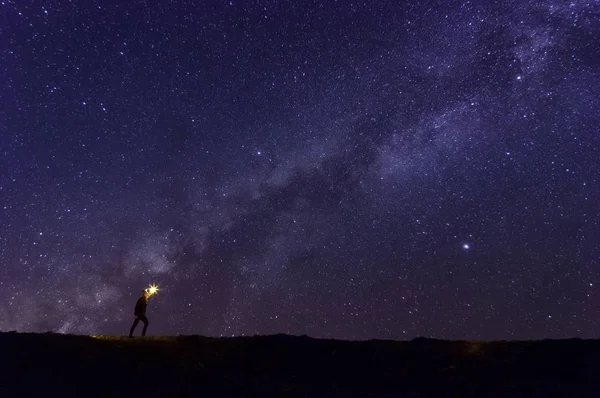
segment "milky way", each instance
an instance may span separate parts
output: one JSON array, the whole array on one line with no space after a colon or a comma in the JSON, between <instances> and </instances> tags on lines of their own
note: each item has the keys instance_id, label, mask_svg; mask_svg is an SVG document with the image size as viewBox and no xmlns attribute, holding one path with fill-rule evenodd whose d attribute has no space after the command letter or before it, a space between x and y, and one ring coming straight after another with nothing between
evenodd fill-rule
<instances>
[{"instance_id":1,"label":"milky way","mask_svg":"<svg viewBox=\"0 0 600 398\"><path fill-rule=\"evenodd\" d=\"M198 334L220 336L284 333L348 339L435 337L439 338L522 339L598 336L600 269L600 3L593 1L348 2L226 1L121 2L3 1L0 6L0 297L0 330L122 335L128 332L135 302L142 289L155 282L162 289L148 304L149 335Z\"/></svg>"}]
</instances>

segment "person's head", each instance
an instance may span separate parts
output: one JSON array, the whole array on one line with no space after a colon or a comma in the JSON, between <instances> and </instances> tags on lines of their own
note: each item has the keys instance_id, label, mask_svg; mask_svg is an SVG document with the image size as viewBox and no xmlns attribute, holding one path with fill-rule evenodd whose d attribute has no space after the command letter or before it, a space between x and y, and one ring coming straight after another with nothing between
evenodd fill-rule
<instances>
[{"instance_id":1,"label":"person's head","mask_svg":"<svg viewBox=\"0 0 600 398\"><path fill-rule=\"evenodd\" d=\"M151 295L148 289L144 289L143 291L142 289L142 296L146 298L147 300Z\"/></svg>"}]
</instances>

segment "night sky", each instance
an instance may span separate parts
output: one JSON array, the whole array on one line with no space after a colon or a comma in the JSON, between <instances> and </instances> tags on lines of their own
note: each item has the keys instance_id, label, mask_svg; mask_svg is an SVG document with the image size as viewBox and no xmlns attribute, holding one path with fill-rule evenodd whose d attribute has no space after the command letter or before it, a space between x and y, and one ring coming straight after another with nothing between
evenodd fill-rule
<instances>
[{"instance_id":1,"label":"night sky","mask_svg":"<svg viewBox=\"0 0 600 398\"><path fill-rule=\"evenodd\" d=\"M293 1L3 1L0 11L0 330L125 335L133 319L133 308L141 290L154 282L162 289L148 301L149 335L197 334L222 336L283 333L345 339L409 339L419 336L454 339L516 339L600 337L600 3L596 1Z\"/></svg>"}]
</instances>

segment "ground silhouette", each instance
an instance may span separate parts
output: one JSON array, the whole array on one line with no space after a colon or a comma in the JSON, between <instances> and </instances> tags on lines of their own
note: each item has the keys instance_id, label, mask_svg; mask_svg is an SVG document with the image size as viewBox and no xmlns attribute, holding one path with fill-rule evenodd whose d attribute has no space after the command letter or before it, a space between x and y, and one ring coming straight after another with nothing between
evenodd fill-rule
<instances>
[{"instance_id":1,"label":"ground silhouette","mask_svg":"<svg viewBox=\"0 0 600 398\"><path fill-rule=\"evenodd\" d=\"M283 335L224 338L194 336L129 338L123 337L66 335L50 333L40 334L9 333L0 333L0 375L2 396L84 396L125 397L150 395L165 397L417 397L600 397L600 341L579 339L527 341L449 341L419 338L411 341L342 341Z\"/></svg>"}]
</instances>

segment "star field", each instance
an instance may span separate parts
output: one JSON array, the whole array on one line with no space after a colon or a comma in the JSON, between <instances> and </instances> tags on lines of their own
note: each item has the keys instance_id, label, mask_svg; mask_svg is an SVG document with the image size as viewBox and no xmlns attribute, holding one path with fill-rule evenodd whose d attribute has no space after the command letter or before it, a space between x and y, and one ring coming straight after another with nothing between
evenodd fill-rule
<instances>
[{"instance_id":1,"label":"star field","mask_svg":"<svg viewBox=\"0 0 600 398\"><path fill-rule=\"evenodd\" d=\"M458 339L517 339L598 337L600 310L600 186L600 3L593 1L324 1L89 2L3 0L0 4L0 280L0 330L124 335L131 324L133 307L142 289L156 282L161 291L148 301L149 335L198 334L220 336L284 333L348 339L436 337Z\"/></svg>"}]
</instances>

